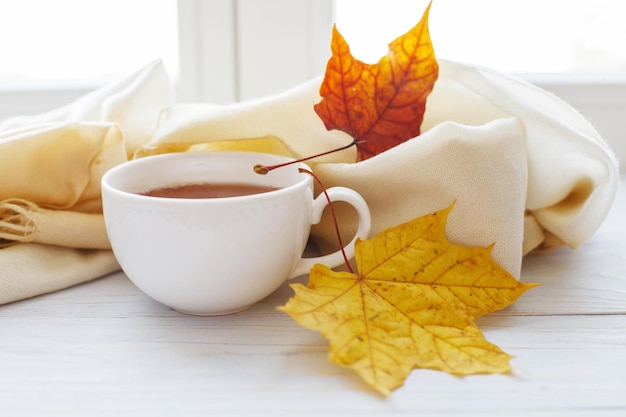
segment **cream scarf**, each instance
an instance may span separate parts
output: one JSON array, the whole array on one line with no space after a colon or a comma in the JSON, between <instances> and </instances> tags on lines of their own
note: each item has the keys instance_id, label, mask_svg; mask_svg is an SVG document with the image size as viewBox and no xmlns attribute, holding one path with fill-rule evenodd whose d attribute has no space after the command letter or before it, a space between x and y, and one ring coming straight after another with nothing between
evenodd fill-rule
<instances>
[{"instance_id":1,"label":"cream scarf","mask_svg":"<svg viewBox=\"0 0 626 417\"><path fill-rule=\"evenodd\" d=\"M448 225L448 238L463 245L494 245L493 257L506 269L518 278L524 254L561 246L578 247L597 230L611 206L617 190L619 171L615 156L593 127L577 112L555 96L515 78L485 69L440 60L440 76L428 101L421 135L374 158L355 164L353 148L309 163L327 187L340 184L358 190L372 209L373 233L455 203ZM341 131L327 131L312 108L319 99L320 77L277 95L230 105L173 103L169 81L159 61L120 82L94 92L62 109L39 116L7 120L0 127L0 244L0 262L3 270L0 280L0 304L60 289L104 275L119 268L110 252L101 214L98 183L105 170L130 158L144 157L164 152L207 151L218 149L258 150L300 157L332 149L352 140ZM329 218L313 229L313 236L323 250L331 250L335 241ZM347 236L354 229L352 212L339 205L341 228Z\"/></svg>"}]
</instances>

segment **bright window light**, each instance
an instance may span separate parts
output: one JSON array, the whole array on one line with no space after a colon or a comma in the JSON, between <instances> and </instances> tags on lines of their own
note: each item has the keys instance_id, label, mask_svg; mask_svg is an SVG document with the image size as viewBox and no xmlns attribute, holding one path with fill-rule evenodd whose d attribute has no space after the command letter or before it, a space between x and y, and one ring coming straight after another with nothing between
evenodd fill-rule
<instances>
[{"instance_id":1,"label":"bright window light","mask_svg":"<svg viewBox=\"0 0 626 417\"><path fill-rule=\"evenodd\" d=\"M434 0L431 7L429 25L436 55L440 58L444 58L486 66L505 72L518 73L601 73L626 74L626 49L623 44L626 39L626 2L611 0L522 0L518 1L500 0ZM347 40L355 57L366 62L375 62L387 52L387 44L407 31L418 22L428 3L424 0L335 0L335 19L338 29Z\"/></svg>"},{"instance_id":2,"label":"bright window light","mask_svg":"<svg viewBox=\"0 0 626 417\"><path fill-rule=\"evenodd\" d=\"M0 53L2 60L0 67L0 83L6 85L59 82L100 82L137 70L156 59L162 58L169 72L175 75L178 69L177 0L29 0L11 1L1 0L0 6Z\"/></svg>"}]
</instances>

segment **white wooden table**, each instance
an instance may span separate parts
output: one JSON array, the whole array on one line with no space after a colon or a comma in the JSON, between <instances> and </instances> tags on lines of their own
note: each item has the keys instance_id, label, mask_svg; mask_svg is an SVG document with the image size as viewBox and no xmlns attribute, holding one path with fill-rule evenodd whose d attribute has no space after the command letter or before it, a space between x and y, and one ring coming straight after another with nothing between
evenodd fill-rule
<instances>
[{"instance_id":1,"label":"white wooden table","mask_svg":"<svg viewBox=\"0 0 626 417\"><path fill-rule=\"evenodd\" d=\"M512 375L480 375L461 378L430 370L414 370L404 386L385 399L371 390L351 371L327 362L327 343L319 334L297 326L287 315L275 310L292 295L287 285L249 311L225 317L195 317L182 315L148 299L120 273L56 293L0 307L0 416L97 416L101 415L156 416L237 416L278 415L369 416L408 415L423 416L626 416L626 188L623 183L615 206L600 231L578 250L563 249L548 255L526 257L523 268L523 280L543 283L525 295L511 307L478 320L487 338L514 356Z\"/></svg>"}]
</instances>

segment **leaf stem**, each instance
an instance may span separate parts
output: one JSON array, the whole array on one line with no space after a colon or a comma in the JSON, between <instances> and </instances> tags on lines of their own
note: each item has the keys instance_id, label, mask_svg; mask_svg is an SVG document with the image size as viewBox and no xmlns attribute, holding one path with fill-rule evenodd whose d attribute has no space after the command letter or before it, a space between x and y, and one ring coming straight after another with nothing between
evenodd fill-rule
<instances>
[{"instance_id":1,"label":"leaf stem","mask_svg":"<svg viewBox=\"0 0 626 417\"><path fill-rule=\"evenodd\" d=\"M254 171L258 174L264 175L273 170L279 168L283 167L297 163L306 161L315 158L323 156L336 152L344 150L356 145L357 145L357 140L354 140L348 144L338 148L303 158L279 164L273 165L266 165L258 164L254 166Z\"/></svg>"},{"instance_id":2,"label":"leaf stem","mask_svg":"<svg viewBox=\"0 0 626 417\"><path fill-rule=\"evenodd\" d=\"M334 226L336 234L341 250L345 265L350 273L354 273L346 254L344 248L339 228L337 219L334 208L329 196L325 187L319 178L311 171L302 167L297 170L301 173L305 173L313 177L313 178L318 184L321 188L326 198L333 221Z\"/></svg>"}]
</instances>

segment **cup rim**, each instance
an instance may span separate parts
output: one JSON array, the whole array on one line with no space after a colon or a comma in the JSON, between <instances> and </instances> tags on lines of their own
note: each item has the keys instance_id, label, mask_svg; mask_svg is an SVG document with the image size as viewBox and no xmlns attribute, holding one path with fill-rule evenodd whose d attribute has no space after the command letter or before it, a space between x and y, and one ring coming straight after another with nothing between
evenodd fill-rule
<instances>
[{"instance_id":1,"label":"cup rim","mask_svg":"<svg viewBox=\"0 0 626 417\"><path fill-rule=\"evenodd\" d=\"M260 200L290 192L295 188L301 187L312 182L313 178L309 175L300 173L301 179L289 185L261 193L226 197L191 198L147 196L137 192L127 191L114 186L110 182L119 172L134 168L138 165L152 163L157 160L180 159L192 159L219 158L220 155L239 156L243 158L256 156L273 159L272 164L294 161L292 157L268 153L241 151L191 151L189 152L172 152L128 160L111 168L104 173L101 180L101 192L108 191L128 198L132 198L138 201L147 201L171 204L205 204L209 203L214 204L227 203L235 201L243 201ZM294 165L311 171L310 167L301 161Z\"/></svg>"}]
</instances>

